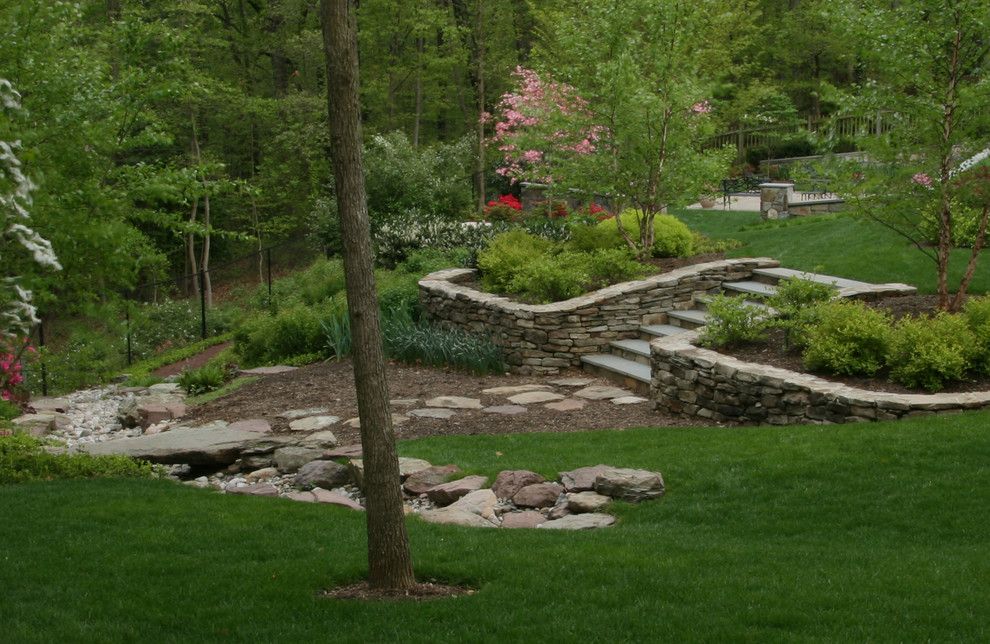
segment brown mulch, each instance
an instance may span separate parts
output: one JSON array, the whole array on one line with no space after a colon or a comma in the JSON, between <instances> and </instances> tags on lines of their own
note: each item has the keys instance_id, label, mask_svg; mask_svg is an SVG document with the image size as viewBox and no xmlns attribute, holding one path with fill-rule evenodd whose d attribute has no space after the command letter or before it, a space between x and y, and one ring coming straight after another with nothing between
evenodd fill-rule
<instances>
[{"instance_id":1,"label":"brown mulch","mask_svg":"<svg viewBox=\"0 0 990 644\"><path fill-rule=\"evenodd\" d=\"M654 258L644 260L644 263L654 266L661 269L657 272L664 273L687 266L716 261L724 260L726 256L724 252L718 252L695 255L690 257Z\"/></svg>"},{"instance_id":2,"label":"brown mulch","mask_svg":"<svg viewBox=\"0 0 990 644\"><path fill-rule=\"evenodd\" d=\"M265 418L276 432L288 431L288 421L276 417L279 413L298 408L326 407L343 421L358 416L351 360L319 363L281 374L266 376L221 398L193 408L186 422L204 423L216 420L234 421L253 418ZM399 440L441 435L505 434L533 432L569 432L597 429L712 425L710 421L688 419L653 410L650 402L627 405L614 405L609 400L591 401L581 410L563 412L547 409L541 404L529 404L525 413L511 416L484 412L480 410L460 410L450 419L412 418L395 428ZM482 394L482 389L525 384L548 384L548 380L569 377L593 378L593 384L614 385L609 382L580 371L573 371L550 377L507 375L478 376L458 371L391 363L386 367L391 399L415 399L419 402L413 407L392 405L392 412L403 414L411 409L425 407L425 400L442 394L479 398L484 406L508 405L507 396ZM341 423L333 426L332 430L342 445L360 442L360 432ZM580 388L552 386L555 392L566 395Z\"/></svg>"},{"instance_id":3,"label":"brown mulch","mask_svg":"<svg viewBox=\"0 0 990 644\"><path fill-rule=\"evenodd\" d=\"M214 357L224 350L230 347L232 343L228 341L208 348L202 352L191 357L155 370L152 372L152 376L165 377L179 374L188 369L196 369L202 367Z\"/></svg>"},{"instance_id":4,"label":"brown mulch","mask_svg":"<svg viewBox=\"0 0 990 644\"><path fill-rule=\"evenodd\" d=\"M373 601L378 600L397 600L422 601L470 595L475 594L475 590L467 587L448 585L432 582L417 583L412 588L402 591L374 589L369 586L367 581L321 591L320 596L336 599Z\"/></svg>"}]
</instances>

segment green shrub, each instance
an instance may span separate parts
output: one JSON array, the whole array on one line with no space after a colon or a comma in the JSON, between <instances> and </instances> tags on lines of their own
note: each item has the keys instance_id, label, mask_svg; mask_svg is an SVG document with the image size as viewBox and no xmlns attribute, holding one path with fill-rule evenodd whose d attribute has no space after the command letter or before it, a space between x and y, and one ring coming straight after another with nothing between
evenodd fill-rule
<instances>
[{"instance_id":1,"label":"green shrub","mask_svg":"<svg viewBox=\"0 0 990 644\"><path fill-rule=\"evenodd\" d=\"M178 384L191 396L196 396L220 388L230 377L231 371L227 365L219 362L207 364L198 369L190 370L184 370L179 377Z\"/></svg>"},{"instance_id":2,"label":"green shrub","mask_svg":"<svg viewBox=\"0 0 990 644\"><path fill-rule=\"evenodd\" d=\"M587 263L588 254L562 253L558 255L544 254L533 258L520 266L510 284L509 291L525 295L541 302L553 302L573 298L585 292L590 279Z\"/></svg>"},{"instance_id":3,"label":"green shrub","mask_svg":"<svg viewBox=\"0 0 990 644\"><path fill-rule=\"evenodd\" d=\"M920 387L932 392L942 389L947 382L962 380L978 351L977 341L964 316L941 313L933 317L906 317L901 319L895 327L891 336L887 359L892 380L908 387Z\"/></svg>"},{"instance_id":4,"label":"green shrub","mask_svg":"<svg viewBox=\"0 0 990 644\"><path fill-rule=\"evenodd\" d=\"M141 461L136 461L124 456L103 456L97 457L82 453L68 454L54 454L44 450L44 442L22 434L14 434L9 436L0 436L0 484L6 484L40 480L97 478L149 478L157 475L157 471L151 464Z\"/></svg>"},{"instance_id":5,"label":"green shrub","mask_svg":"<svg viewBox=\"0 0 990 644\"><path fill-rule=\"evenodd\" d=\"M766 311L747 302L745 295L735 296L716 295L707 303L708 318L699 338L701 344L711 347L731 346L761 341L765 339L767 326Z\"/></svg>"},{"instance_id":6,"label":"green shrub","mask_svg":"<svg viewBox=\"0 0 990 644\"><path fill-rule=\"evenodd\" d=\"M478 253L478 265L482 273L482 278L485 288L497 292L511 292L516 275L524 265L548 252L551 246L549 242L520 230L516 230L497 235L485 249Z\"/></svg>"},{"instance_id":7,"label":"green shrub","mask_svg":"<svg viewBox=\"0 0 990 644\"><path fill-rule=\"evenodd\" d=\"M486 336L457 329L449 329L424 323L414 323L410 320L387 320L383 325L383 334L386 351L391 358L408 363L435 366L449 366L466 370L479 375L504 372L504 366L501 349Z\"/></svg>"},{"instance_id":8,"label":"green shrub","mask_svg":"<svg viewBox=\"0 0 990 644\"><path fill-rule=\"evenodd\" d=\"M837 289L833 286L794 277L790 277L780 281L777 285L777 292L767 300L769 305L778 312L772 323L774 327L783 329L785 333L785 341L788 346L805 346L807 331L819 318L820 306L830 301L837 294Z\"/></svg>"},{"instance_id":9,"label":"green shrub","mask_svg":"<svg viewBox=\"0 0 990 644\"><path fill-rule=\"evenodd\" d=\"M23 413L17 405L5 400L0 400L0 421L10 420L19 416Z\"/></svg>"},{"instance_id":10,"label":"green shrub","mask_svg":"<svg viewBox=\"0 0 990 644\"><path fill-rule=\"evenodd\" d=\"M569 245L573 250L584 252L592 252L598 250L614 249L626 246L619 236L613 224L612 228L595 224L579 224L571 226Z\"/></svg>"},{"instance_id":11,"label":"green shrub","mask_svg":"<svg viewBox=\"0 0 990 644\"><path fill-rule=\"evenodd\" d=\"M234 338L236 351L245 366L253 366L267 363L274 363L299 355L322 351L325 345L324 336L321 325L321 308L297 305L291 308L281 310L275 315L260 313L245 321L235 333ZM323 310L330 306L324 305Z\"/></svg>"},{"instance_id":12,"label":"green shrub","mask_svg":"<svg viewBox=\"0 0 990 644\"><path fill-rule=\"evenodd\" d=\"M970 298L966 303L963 309L963 314L971 331L975 337L977 351L973 359L973 368L984 374L990 374L990 296Z\"/></svg>"},{"instance_id":13,"label":"green shrub","mask_svg":"<svg viewBox=\"0 0 990 644\"><path fill-rule=\"evenodd\" d=\"M671 215L657 214L654 219L654 241L651 251L654 257L685 257L693 254L694 235L687 225ZM637 211L629 209L624 211L621 215L621 220L624 230L635 240L639 240L640 232ZM612 247L621 247L626 244L618 231L615 217L602 221L598 226L609 232L614 241Z\"/></svg>"},{"instance_id":14,"label":"green shrub","mask_svg":"<svg viewBox=\"0 0 990 644\"><path fill-rule=\"evenodd\" d=\"M820 305L817 309L817 322L807 329L803 359L809 369L844 375L874 375L883 367L891 333L890 317L857 301L838 301Z\"/></svg>"},{"instance_id":15,"label":"green shrub","mask_svg":"<svg viewBox=\"0 0 990 644\"><path fill-rule=\"evenodd\" d=\"M598 288L617 283L632 280L642 276L647 272L647 267L636 260L629 249L602 249L584 255L586 269L593 288Z\"/></svg>"}]
</instances>

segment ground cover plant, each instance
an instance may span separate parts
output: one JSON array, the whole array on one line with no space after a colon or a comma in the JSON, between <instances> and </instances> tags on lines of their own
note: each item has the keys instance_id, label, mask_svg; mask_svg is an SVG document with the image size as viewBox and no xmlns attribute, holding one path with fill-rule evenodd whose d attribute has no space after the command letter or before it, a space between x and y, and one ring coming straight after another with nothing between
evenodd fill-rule
<instances>
[{"instance_id":1,"label":"ground cover plant","mask_svg":"<svg viewBox=\"0 0 990 644\"><path fill-rule=\"evenodd\" d=\"M134 460L124 456L103 456L97 457L82 453L69 454L50 451L51 445L41 440L19 433L13 433L0 427L0 485L34 481L104 478L151 478L157 476L160 470L149 463ZM4 488L0 487L0 496Z\"/></svg>"},{"instance_id":2,"label":"ground cover plant","mask_svg":"<svg viewBox=\"0 0 990 644\"><path fill-rule=\"evenodd\" d=\"M325 636L328 623L341 641L572 641L608 632L615 641L685 640L780 641L948 640L981 641L990 636L986 524L990 485L985 412L859 426L656 429L580 433L442 437L400 444L400 453L490 476L503 469L529 468L548 476L578 466L602 462L663 471L668 490L662 501L614 507L620 522L611 529L565 534L539 530L489 531L409 522L413 551L419 577L473 586L474 595L427 603L329 601L318 596L319 589L360 579L365 570L364 516L341 509L270 499L224 496L167 482L109 481L54 482L0 487L6 514L0 531L5 547L0 582L6 590L0 629L10 641L109 641L142 638L152 633L202 640L308 640Z\"/></svg>"}]
</instances>

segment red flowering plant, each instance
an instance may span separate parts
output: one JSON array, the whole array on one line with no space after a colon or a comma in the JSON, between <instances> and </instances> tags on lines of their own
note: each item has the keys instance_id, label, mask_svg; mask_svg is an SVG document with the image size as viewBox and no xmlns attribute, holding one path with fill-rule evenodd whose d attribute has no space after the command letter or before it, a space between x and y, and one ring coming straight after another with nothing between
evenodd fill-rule
<instances>
[{"instance_id":1,"label":"red flowering plant","mask_svg":"<svg viewBox=\"0 0 990 644\"><path fill-rule=\"evenodd\" d=\"M31 344L29 338L26 337L20 340L8 339L0 342L0 400L19 405L23 405L28 400L29 395L24 385L24 363L27 357L35 353L35 349Z\"/></svg>"},{"instance_id":2,"label":"red flowering plant","mask_svg":"<svg viewBox=\"0 0 990 644\"><path fill-rule=\"evenodd\" d=\"M522 205L518 198L510 194L505 194L500 196L497 200L490 200L487 204L483 211L483 216L486 221L518 221L522 209Z\"/></svg>"}]
</instances>

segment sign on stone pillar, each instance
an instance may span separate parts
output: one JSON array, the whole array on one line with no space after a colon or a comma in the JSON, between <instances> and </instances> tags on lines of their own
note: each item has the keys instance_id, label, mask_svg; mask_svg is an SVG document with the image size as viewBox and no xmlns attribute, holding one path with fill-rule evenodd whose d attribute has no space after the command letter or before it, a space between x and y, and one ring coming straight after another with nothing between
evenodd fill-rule
<instances>
[{"instance_id":1,"label":"sign on stone pillar","mask_svg":"<svg viewBox=\"0 0 990 644\"><path fill-rule=\"evenodd\" d=\"M761 192L761 217L765 220L770 220L785 219L789 217L788 204L793 201L794 184L790 183L764 183L759 185Z\"/></svg>"}]
</instances>

